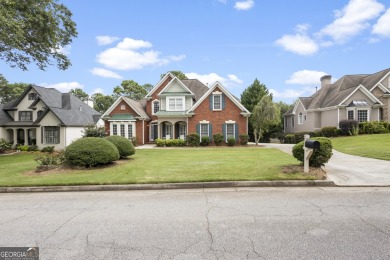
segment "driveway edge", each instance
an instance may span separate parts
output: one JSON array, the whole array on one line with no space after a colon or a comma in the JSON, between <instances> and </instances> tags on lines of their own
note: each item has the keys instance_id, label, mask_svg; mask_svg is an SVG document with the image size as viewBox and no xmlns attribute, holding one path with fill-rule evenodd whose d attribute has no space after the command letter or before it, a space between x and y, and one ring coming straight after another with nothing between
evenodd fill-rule
<instances>
[{"instance_id":1,"label":"driveway edge","mask_svg":"<svg viewBox=\"0 0 390 260\"><path fill-rule=\"evenodd\" d=\"M323 187L336 186L333 181L325 180L312 180L298 181L293 180L289 181L237 181L215 182L205 182L183 183L173 183L151 184L138 184L116 185L91 185L69 186L45 186L23 187L0 187L0 193L14 193L37 192L64 192L87 191L114 191L137 190L153 190L176 189L191 189L214 188L243 187L312 187L319 186Z\"/></svg>"}]
</instances>

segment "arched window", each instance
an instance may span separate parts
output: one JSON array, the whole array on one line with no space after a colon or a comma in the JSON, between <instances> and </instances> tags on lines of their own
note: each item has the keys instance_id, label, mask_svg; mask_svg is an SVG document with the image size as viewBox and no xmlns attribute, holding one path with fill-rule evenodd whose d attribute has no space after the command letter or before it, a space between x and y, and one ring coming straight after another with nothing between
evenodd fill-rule
<instances>
[{"instance_id":1,"label":"arched window","mask_svg":"<svg viewBox=\"0 0 390 260\"><path fill-rule=\"evenodd\" d=\"M301 111L298 116L298 124L303 124L303 115Z\"/></svg>"},{"instance_id":2,"label":"arched window","mask_svg":"<svg viewBox=\"0 0 390 260\"><path fill-rule=\"evenodd\" d=\"M39 118L43 113L42 109L41 111L40 109L37 113L37 118Z\"/></svg>"}]
</instances>

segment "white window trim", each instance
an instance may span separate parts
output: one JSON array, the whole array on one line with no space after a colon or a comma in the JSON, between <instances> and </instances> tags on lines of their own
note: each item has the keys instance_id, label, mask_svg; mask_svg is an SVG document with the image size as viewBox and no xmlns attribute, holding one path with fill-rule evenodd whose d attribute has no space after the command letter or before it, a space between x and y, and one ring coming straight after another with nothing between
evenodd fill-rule
<instances>
[{"instance_id":1,"label":"white window trim","mask_svg":"<svg viewBox=\"0 0 390 260\"><path fill-rule=\"evenodd\" d=\"M124 137L128 139L128 125L132 125L132 129L133 135L132 137L135 137L136 135L136 122L132 121L131 122L127 121L110 121L110 136L114 135L113 134L113 125L117 125L117 135L120 136L121 136L121 132L120 125L125 125L125 135Z\"/></svg>"},{"instance_id":2,"label":"white window trim","mask_svg":"<svg viewBox=\"0 0 390 260\"><path fill-rule=\"evenodd\" d=\"M213 93L212 103L213 111L221 111L222 109L222 93L215 94ZM220 98L220 108L218 109L217 110L214 106L215 104L215 100L214 100L216 96L219 96Z\"/></svg>"},{"instance_id":3,"label":"white window trim","mask_svg":"<svg viewBox=\"0 0 390 260\"><path fill-rule=\"evenodd\" d=\"M121 111L124 111L126 108L127 107L123 104L121 104L120 107Z\"/></svg>"},{"instance_id":4,"label":"white window trim","mask_svg":"<svg viewBox=\"0 0 390 260\"><path fill-rule=\"evenodd\" d=\"M303 114L301 111L298 115L298 124L301 124L299 125L303 124Z\"/></svg>"},{"instance_id":5,"label":"white window trim","mask_svg":"<svg viewBox=\"0 0 390 260\"><path fill-rule=\"evenodd\" d=\"M185 111L185 97L181 96L168 96L170 97L166 97L166 111ZM182 110L178 110L176 107L176 99L180 99L182 100L182 104L183 108ZM169 100L170 100L173 99L175 100L175 109L173 110L170 109L169 104Z\"/></svg>"},{"instance_id":6,"label":"white window trim","mask_svg":"<svg viewBox=\"0 0 390 260\"><path fill-rule=\"evenodd\" d=\"M228 137L227 135L228 125L233 125L233 137L234 139L236 135L235 130L236 130L235 127L236 129L235 125L235 122L234 121L228 122L230 121L226 121L225 136L225 140L226 138L225 142L227 142ZM233 122L234 122L234 123L230 123Z\"/></svg>"},{"instance_id":7,"label":"white window trim","mask_svg":"<svg viewBox=\"0 0 390 260\"><path fill-rule=\"evenodd\" d=\"M160 100L156 99L151 102L151 107L152 115L155 115L154 109L154 105L157 101L159 104L159 112L161 109L161 104Z\"/></svg>"},{"instance_id":8,"label":"white window trim","mask_svg":"<svg viewBox=\"0 0 390 260\"><path fill-rule=\"evenodd\" d=\"M359 123L360 121L358 119L358 111L367 111L367 122L371 121L370 120L370 109L366 108L359 108L361 109L356 109L356 119Z\"/></svg>"},{"instance_id":9,"label":"white window trim","mask_svg":"<svg viewBox=\"0 0 390 260\"><path fill-rule=\"evenodd\" d=\"M235 121L229 120L224 122L227 124L234 124L237 122Z\"/></svg>"},{"instance_id":10,"label":"white window trim","mask_svg":"<svg viewBox=\"0 0 390 260\"><path fill-rule=\"evenodd\" d=\"M356 116L355 118L355 108L347 108L347 115L346 116L347 120L355 120ZM353 113L353 119L348 119L348 115L349 111L352 111Z\"/></svg>"},{"instance_id":11,"label":"white window trim","mask_svg":"<svg viewBox=\"0 0 390 260\"><path fill-rule=\"evenodd\" d=\"M202 125L207 125L207 135L204 136L209 136L210 134L210 125L208 121L205 121L208 123L200 123L199 128L200 128L199 130L200 142L202 139Z\"/></svg>"}]
</instances>

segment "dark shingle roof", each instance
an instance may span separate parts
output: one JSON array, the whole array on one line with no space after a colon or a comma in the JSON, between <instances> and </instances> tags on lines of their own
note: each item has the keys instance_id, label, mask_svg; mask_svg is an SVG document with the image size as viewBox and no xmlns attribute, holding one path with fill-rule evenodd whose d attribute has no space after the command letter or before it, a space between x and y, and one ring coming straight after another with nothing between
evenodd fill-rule
<instances>
[{"instance_id":1,"label":"dark shingle roof","mask_svg":"<svg viewBox=\"0 0 390 260\"><path fill-rule=\"evenodd\" d=\"M71 94L67 93L62 93L57 90L53 88L46 88L33 85L30 85L22 95L18 99L7 104L1 109L0 115L0 124L10 123L10 121L6 121L1 114L2 113L6 113L3 109L11 109L17 106L27 93L33 88L38 94L39 99L46 105L48 110L52 111L63 124L69 126L84 126L88 124L96 123L99 119L101 114L82 101L78 98ZM35 123L38 123L44 117L39 117ZM11 123L13 121L11 118Z\"/></svg>"},{"instance_id":2,"label":"dark shingle roof","mask_svg":"<svg viewBox=\"0 0 390 260\"><path fill-rule=\"evenodd\" d=\"M198 100L210 89L197 79L187 79L185 80L181 80L181 81L187 88L191 90L191 92L195 94L195 100Z\"/></svg>"},{"instance_id":3,"label":"dark shingle roof","mask_svg":"<svg viewBox=\"0 0 390 260\"><path fill-rule=\"evenodd\" d=\"M325 85L310 97L301 97L299 98L305 107L305 109L313 109L336 106L338 105L354 91L358 86L363 85L366 89L370 91L386 74L390 72L390 68L379 72L372 74L345 75L334 83Z\"/></svg>"},{"instance_id":4,"label":"dark shingle roof","mask_svg":"<svg viewBox=\"0 0 390 260\"><path fill-rule=\"evenodd\" d=\"M14 121L13 120L8 114L7 112L2 109L4 108L6 104L0 104L0 125L7 123Z\"/></svg>"}]
</instances>

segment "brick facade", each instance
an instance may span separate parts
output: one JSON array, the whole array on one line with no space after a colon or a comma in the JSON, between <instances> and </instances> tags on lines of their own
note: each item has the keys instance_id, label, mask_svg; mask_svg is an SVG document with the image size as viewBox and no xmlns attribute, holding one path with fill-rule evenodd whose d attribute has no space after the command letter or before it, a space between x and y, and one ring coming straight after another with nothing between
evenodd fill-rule
<instances>
[{"instance_id":1,"label":"brick facade","mask_svg":"<svg viewBox=\"0 0 390 260\"><path fill-rule=\"evenodd\" d=\"M213 134L222 133L222 126L225 122L230 120L234 121L238 124L239 134L247 134L247 118L239 114L242 112L239 107L235 104L225 95L225 109L220 111L214 111L210 110L209 97L206 98L195 110L195 115L194 115L188 119L188 133L196 133L196 126L199 122L204 120L208 121L212 124L213 128L212 130ZM218 87L214 91L221 91Z\"/></svg>"},{"instance_id":2,"label":"brick facade","mask_svg":"<svg viewBox=\"0 0 390 260\"><path fill-rule=\"evenodd\" d=\"M185 123L188 122L186 133L188 134L197 132L196 126L203 120L209 121L212 126L212 135L219 133L225 135L222 128L226 121L233 121L238 127L238 134L236 129L235 132L236 136L243 134L247 134L247 119L249 118L239 114L243 111L225 94L225 90L218 87L218 86L214 88L213 92L222 92L224 97L224 103L223 110L219 111L214 111L210 110L210 101L208 96L199 104L193 112L195 115L184 115L181 117L164 117L163 120L152 114L152 104L154 100L158 100L161 98L157 95L173 80L173 75L167 75L163 82L161 82L151 95L147 97L146 103L144 110L149 118L148 121L136 120L136 135L138 144L142 144L150 142L151 123L154 121L159 121L159 138L161 138L165 130L165 122L170 122L174 128L173 133L177 139L179 126L175 123L181 121ZM109 113L104 115L108 117L120 114L132 115L134 117L138 117L138 115L125 100L121 100ZM106 134L110 136L110 122L106 119L105 124ZM124 105L124 109L120 108Z\"/></svg>"},{"instance_id":3,"label":"brick facade","mask_svg":"<svg viewBox=\"0 0 390 260\"><path fill-rule=\"evenodd\" d=\"M126 102L122 100L111 112L108 116L111 116L115 114L121 114L132 115L133 117L137 117L138 115ZM136 130L135 135L137 139L137 143L139 144L143 144L143 132L142 132L144 121L138 120L136 122L136 127L135 125ZM106 135L110 135L110 122L106 120L105 123L105 131ZM121 109L122 105L124 106L124 110ZM144 129L146 128L146 124L145 123Z\"/></svg>"}]
</instances>

